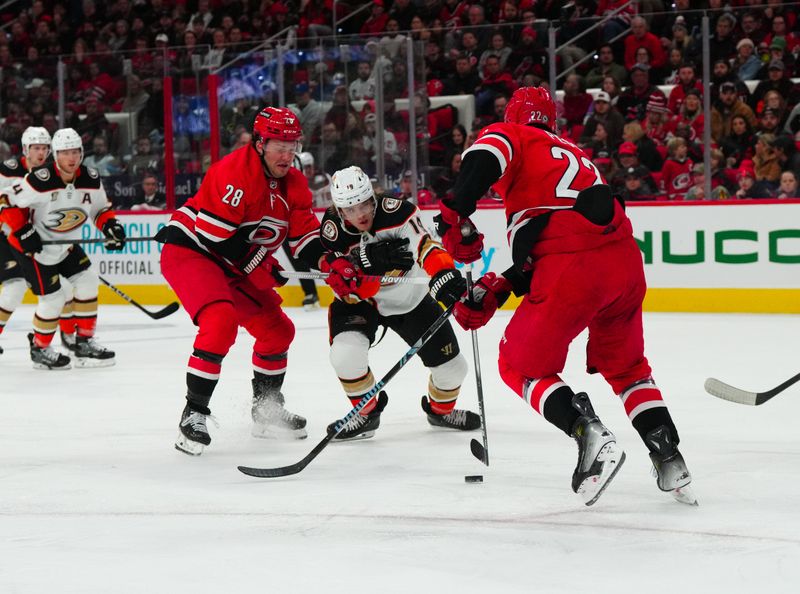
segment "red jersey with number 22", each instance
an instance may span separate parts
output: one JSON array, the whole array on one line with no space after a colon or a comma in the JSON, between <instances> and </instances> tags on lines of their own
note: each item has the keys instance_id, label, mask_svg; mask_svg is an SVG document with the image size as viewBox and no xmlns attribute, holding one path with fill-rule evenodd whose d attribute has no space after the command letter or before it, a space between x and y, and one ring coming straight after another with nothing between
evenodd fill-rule
<instances>
[{"instance_id":1,"label":"red jersey with number 22","mask_svg":"<svg viewBox=\"0 0 800 594\"><path fill-rule=\"evenodd\" d=\"M501 177L492 187L503 200L508 222L525 213L524 219L554 209L571 208L580 191L593 185L605 183L603 177L585 153L571 142L541 128L508 123L496 123L483 129L478 139L463 154L474 151L487 151L494 156L500 165Z\"/></svg>"}]
</instances>

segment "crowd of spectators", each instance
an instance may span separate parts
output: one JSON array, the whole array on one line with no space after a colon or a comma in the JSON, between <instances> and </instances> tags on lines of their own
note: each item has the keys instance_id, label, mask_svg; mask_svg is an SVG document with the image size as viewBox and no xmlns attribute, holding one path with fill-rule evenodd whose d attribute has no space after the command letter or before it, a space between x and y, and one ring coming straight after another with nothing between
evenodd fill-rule
<instances>
[{"instance_id":1,"label":"crowd of spectators","mask_svg":"<svg viewBox=\"0 0 800 594\"><path fill-rule=\"evenodd\" d=\"M164 75L173 78L172 144L178 174L202 175L210 163L207 88L203 79L210 66L224 64L271 36L295 53L285 68L285 100L299 115L310 160L309 180L323 181L339 167L355 163L374 176L381 160L386 176L380 183L404 195L413 176L424 189L419 202L448 194L458 173L461 153L484 126L502 120L508 99L517 87L548 83L547 27L557 25L557 71L569 73L559 79L559 132L585 149L612 185L628 200L758 198L795 196L800 165L800 89L792 80L799 66L800 32L796 5L772 0L643 1L626 5L625 0L505 0L486 2L451 0L137 0L96 1L37 0L0 7L0 159L19 152L20 133L29 125L76 128L83 137L87 163L105 176L128 176L137 193L120 196L119 207L159 208L165 203L158 187L164 173ZM223 154L249 142L249 128L260 104L277 101L275 81L249 93L222 94L219 116ZM406 47L409 38L420 48L417 87L411 93L417 138L409 138L409 111L396 109L395 99L409 98ZM433 107L431 98L471 94L475 99L475 119L463 126L453 105ZM705 89L699 78L703 58L700 25L703 14L710 16L711 84ZM57 62L65 64L64 124L58 122ZM362 50L349 57L313 53L321 44L336 48L345 42ZM712 132L711 164L703 166L703 129L707 117ZM409 148L416 145L419 171L409 172ZM588 34L575 38L621 6L620 10ZM384 124L383 147L376 142L378 121ZM703 113L703 94L710 93L711 113ZM704 195L705 176L711 177L711 196ZM380 86L383 94L382 112L374 100Z\"/></svg>"}]
</instances>

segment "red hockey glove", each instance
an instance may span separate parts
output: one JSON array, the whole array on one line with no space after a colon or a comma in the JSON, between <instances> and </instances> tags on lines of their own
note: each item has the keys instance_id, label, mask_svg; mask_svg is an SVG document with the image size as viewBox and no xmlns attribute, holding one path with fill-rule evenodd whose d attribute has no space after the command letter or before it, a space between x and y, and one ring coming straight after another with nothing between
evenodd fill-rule
<instances>
[{"instance_id":1,"label":"red hockey glove","mask_svg":"<svg viewBox=\"0 0 800 594\"><path fill-rule=\"evenodd\" d=\"M329 273L326 282L339 297L343 298L351 294L355 293L359 286L360 274L356 267L340 252L331 252L325 258L322 264L322 272Z\"/></svg>"},{"instance_id":2,"label":"red hockey glove","mask_svg":"<svg viewBox=\"0 0 800 594\"><path fill-rule=\"evenodd\" d=\"M462 216L443 201L440 204L440 214L434 217L438 233L441 238L444 248L458 261L464 263L470 263L480 259L483 246L484 235L480 233L470 219Z\"/></svg>"},{"instance_id":3,"label":"red hockey glove","mask_svg":"<svg viewBox=\"0 0 800 594\"><path fill-rule=\"evenodd\" d=\"M473 287L472 293L464 301L456 303L454 315L458 323L466 330L475 330L485 325L491 319L495 312L508 298L512 290L512 285L505 277L496 275L490 272L483 276Z\"/></svg>"},{"instance_id":4,"label":"red hockey glove","mask_svg":"<svg viewBox=\"0 0 800 594\"><path fill-rule=\"evenodd\" d=\"M246 275L250 283L260 290L267 290L286 284L287 279L279 274L283 269L282 267L265 246L253 246L241 265L241 269Z\"/></svg>"}]
</instances>

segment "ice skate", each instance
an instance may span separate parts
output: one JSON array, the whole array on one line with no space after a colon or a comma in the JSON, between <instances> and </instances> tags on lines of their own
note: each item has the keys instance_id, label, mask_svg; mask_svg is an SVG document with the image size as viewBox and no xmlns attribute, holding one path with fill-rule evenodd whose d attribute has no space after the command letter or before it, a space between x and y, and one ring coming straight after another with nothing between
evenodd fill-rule
<instances>
[{"instance_id":1,"label":"ice skate","mask_svg":"<svg viewBox=\"0 0 800 594\"><path fill-rule=\"evenodd\" d=\"M252 436L257 438L302 439L307 438L306 423L306 418L290 412L284 408L285 398L279 391L272 394L254 395L252 409L251 409L253 424L251 431Z\"/></svg>"},{"instance_id":2,"label":"ice skate","mask_svg":"<svg viewBox=\"0 0 800 594\"><path fill-rule=\"evenodd\" d=\"M572 488L575 493L579 494L587 506L594 504L611 482L625 461L625 452L617 445L615 435L604 426L595 414L586 393L579 393L574 396L572 404L581 414L573 426L571 434L578 444L579 456L572 480Z\"/></svg>"},{"instance_id":3,"label":"ice skate","mask_svg":"<svg viewBox=\"0 0 800 594\"><path fill-rule=\"evenodd\" d=\"M460 409L454 409L446 415L437 414L432 411L430 403L427 397L423 396L421 403L422 408L426 412L429 424L432 426L458 430L463 431L473 431L481 428L481 419L479 415L471 411Z\"/></svg>"},{"instance_id":4,"label":"ice skate","mask_svg":"<svg viewBox=\"0 0 800 594\"><path fill-rule=\"evenodd\" d=\"M309 294L304 297L302 304L304 311L313 311L319 307L319 299L317 294Z\"/></svg>"},{"instance_id":5,"label":"ice skate","mask_svg":"<svg viewBox=\"0 0 800 594\"><path fill-rule=\"evenodd\" d=\"M175 448L189 455L196 456L202 454L204 448L210 444L211 440L206 423L208 415L190 408L188 402L182 413L181 420L179 424L179 433L178 438L175 443Z\"/></svg>"},{"instance_id":6,"label":"ice skate","mask_svg":"<svg viewBox=\"0 0 800 594\"><path fill-rule=\"evenodd\" d=\"M66 350L70 352L74 352L76 347L75 348L76 341L75 334L68 334L63 331L60 331L61 344Z\"/></svg>"},{"instance_id":7,"label":"ice skate","mask_svg":"<svg viewBox=\"0 0 800 594\"><path fill-rule=\"evenodd\" d=\"M388 402L388 397L384 391L380 391L377 397L377 401L375 407L367 415L357 414L350 419L339 434L333 439L337 442L350 441L372 438L380 425L380 416ZM339 420L328 425L327 432L331 433L335 431L335 427Z\"/></svg>"},{"instance_id":8,"label":"ice skate","mask_svg":"<svg viewBox=\"0 0 800 594\"><path fill-rule=\"evenodd\" d=\"M65 370L71 368L71 361L69 357L54 350L51 346L43 347L36 346L33 333L29 333L28 338L30 346L30 354L34 369L49 370Z\"/></svg>"},{"instance_id":9,"label":"ice skate","mask_svg":"<svg viewBox=\"0 0 800 594\"><path fill-rule=\"evenodd\" d=\"M92 337L76 336L74 349L75 363L76 367L80 368L101 367L107 367L115 365L115 352L101 345Z\"/></svg>"},{"instance_id":10,"label":"ice skate","mask_svg":"<svg viewBox=\"0 0 800 594\"><path fill-rule=\"evenodd\" d=\"M650 431L646 437L646 444L650 450L650 457L653 464L653 474L656 478L657 485L660 490L668 492L680 503L697 506L698 502L690 485L692 478L682 455L678 450L674 442L672 434L667 426L663 425Z\"/></svg>"}]
</instances>

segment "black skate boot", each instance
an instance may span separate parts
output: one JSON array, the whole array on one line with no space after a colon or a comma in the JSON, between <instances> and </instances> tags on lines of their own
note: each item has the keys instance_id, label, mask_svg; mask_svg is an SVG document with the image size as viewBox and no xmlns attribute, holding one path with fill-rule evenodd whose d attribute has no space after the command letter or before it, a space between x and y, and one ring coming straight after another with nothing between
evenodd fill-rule
<instances>
[{"instance_id":1,"label":"black skate boot","mask_svg":"<svg viewBox=\"0 0 800 594\"><path fill-rule=\"evenodd\" d=\"M92 337L86 337L77 335L75 341L74 355L76 360L76 367L84 368L95 367L107 367L115 365L115 352L101 345Z\"/></svg>"},{"instance_id":2,"label":"black skate boot","mask_svg":"<svg viewBox=\"0 0 800 594\"><path fill-rule=\"evenodd\" d=\"M689 505L699 505L690 485L692 478L685 463L683 456L678 450L673 433L666 425L662 425L647 433L645 440L647 446L650 450L650 456L659 489L669 493L679 502Z\"/></svg>"},{"instance_id":3,"label":"black skate boot","mask_svg":"<svg viewBox=\"0 0 800 594\"><path fill-rule=\"evenodd\" d=\"M316 293L305 295L305 296L302 302L302 305L305 311L313 311L319 307L319 299Z\"/></svg>"},{"instance_id":4,"label":"black skate boot","mask_svg":"<svg viewBox=\"0 0 800 594\"><path fill-rule=\"evenodd\" d=\"M75 334L68 334L63 331L60 331L61 344L66 350L70 352L74 352L76 348L75 346L76 342Z\"/></svg>"},{"instance_id":5,"label":"black skate boot","mask_svg":"<svg viewBox=\"0 0 800 594\"><path fill-rule=\"evenodd\" d=\"M377 397L377 402L374 408L366 415L357 414L350 419L339 434L333 440L339 442L365 439L373 437L380 424L380 416L389 401L385 391L381 391ZM328 425L327 429L328 433L334 433L337 421Z\"/></svg>"},{"instance_id":6,"label":"black skate boot","mask_svg":"<svg viewBox=\"0 0 800 594\"><path fill-rule=\"evenodd\" d=\"M253 437L262 438L284 438L303 439L307 437L306 424L307 422L305 418L290 412L284 408L285 399L281 392L277 391L265 393L256 380L252 380L254 393L251 412L253 421L251 432Z\"/></svg>"},{"instance_id":7,"label":"black skate boot","mask_svg":"<svg viewBox=\"0 0 800 594\"><path fill-rule=\"evenodd\" d=\"M36 346L33 333L29 333L28 338L30 346L30 354L34 369L53 370L65 370L71 368L71 361L69 357L56 351L50 345L44 348Z\"/></svg>"},{"instance_id":8,"label":"black skate boot","mask_svg":"<svg viewBox=\"0 0 800 594\"><path fill-rule=\"evenodd\" d=\"M207 429L206 421L210 415L210 411L206 407L204 411L195 410L188 401L182 413L179 425L179 435L175 445L176 449L190 455L196 456L201 454L206 446L210 445L211 439Z\"/></svg>"},{"instance_id":9,"label":"black skate boot","mask_svg":"<svg viewBox=\"0 0 800 594\"><path fill-rule=\"evenodd\" d=\"M458 409L454 409L446 415L437 414L432 411L430 403L427 397L423 396L421 402L421 406L427 415L428 421L431 426L466 431L471 431L480 429L482 425L480 416L477 414L468 410Z\"/></svg>"},{"instance_id":10,"label":"black skate boot","mask_svg":"<svg viewBox=\"0 0 800 594\"><path fill-rule=\"evenodd\" d=\"M579 456L572 480L572 490L580 495L587 506L594 504L612 480L625 461L625 452L617 445L615 435L604 426L595 414L586 392L573 395L572 405L581 415L574 423L571 434L578 444Z\"/></svg>"}]
</instances>

